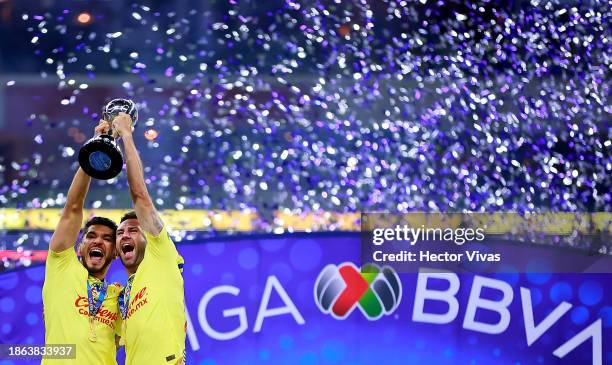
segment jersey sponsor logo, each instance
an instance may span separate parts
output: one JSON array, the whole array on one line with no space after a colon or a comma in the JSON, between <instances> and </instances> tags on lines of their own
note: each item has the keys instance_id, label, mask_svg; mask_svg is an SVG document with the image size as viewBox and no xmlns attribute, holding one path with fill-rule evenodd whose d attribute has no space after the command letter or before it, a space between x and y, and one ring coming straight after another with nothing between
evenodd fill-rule
<instances>
[{"instance_id":1,"label":"jersey sponsor logo","mask_svg":"<svg viewBox=\"0 0 612 365\"><path fill-rule=\"evenodd\" d=\"M104 303L98 312L95 318L95 320L108 326L114 329L115 322L118 318L118 312L114 312L107 309ZM79 314L88 317L89 315L88 298L83 296L78 295L76 300L75 300L74 304Z\"/></svg>"},{"instance_id":2,"label":"jersey sponsor logo","mask_svg":"<svg viewBox=\"0 0 612 365\"><path fill-rule=\"evenodd\" d=\"M147 293L148 295L147 287L144 287L140 290L139 290L131 301L127 315L127 319L128 319L135 313L147 304L148 304L148 300Z\"/></svg>"}]
</instances>

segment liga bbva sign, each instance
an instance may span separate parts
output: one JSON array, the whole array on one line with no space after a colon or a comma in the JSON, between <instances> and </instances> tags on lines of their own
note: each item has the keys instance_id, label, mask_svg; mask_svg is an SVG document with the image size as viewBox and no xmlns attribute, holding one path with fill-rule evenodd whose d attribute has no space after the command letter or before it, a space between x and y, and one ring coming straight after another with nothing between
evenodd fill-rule
<instances>
[{"instance_id":1,"label":"liga bbva sign","mask_svg":"<svg viewBox=\"0 0 612 365\"><path fill-rule=\"evenodd\" d=\"M359 234L301 234L284 236L244 237L178 245L186 262L184 271L187 319L187 355L190 363L371 363L440 364L492 363L587 364L601 365L612 361L609 340L612 336L612 294L607 290L610 274L461 274L424 269L416 273L399 273L391 267L383 265L365 265L360 262ZM45 268L41 266L0 274L0 343L43 343L41 290ZM111 280L125 281L125 273L115 263L109 276Z\"/></svg>"}]
</instances>

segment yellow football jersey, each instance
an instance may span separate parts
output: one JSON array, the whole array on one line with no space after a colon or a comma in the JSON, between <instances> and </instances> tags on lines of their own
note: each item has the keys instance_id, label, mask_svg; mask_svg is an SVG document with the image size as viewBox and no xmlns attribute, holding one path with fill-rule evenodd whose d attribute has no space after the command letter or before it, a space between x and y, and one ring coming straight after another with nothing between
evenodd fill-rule
<instances>
[{"instance_id":1,"label":"yellow football jersey","mask_svg":"<svg viewBox=\"0 0 612 365\"><path fill-rule=\"evenodd\" d=\"M119 284L109 284L103 303L95 318L94 327L96 342L89 341L90 333L87 282L93 285L102 281L89 275L87 270L78 259L73 247L58 253L50 250L46 262L45 279L42 292L45 329L45 344L75 344L76 359L72 360L42 359L42 365L63 363L89 365L93 364L110 365L116 365L116 351L115 334L120 334L121 324L121 317L118 309L117 300L122 288Z\"/></svg>"},{"instance_id":2,"label":"yellow football jersey","mask_svg":"<svg viewBox=\"0 0 612 365\"><path fill-rule=\"evenodd\" d=\"M182 274L183 259L178 253L165 228L156 237L146 233L147 244L144 257L137 270L130 278L131 288L129 292L129 305L125 322L125 332L123 338L125 344L126 358L126 365L183 364L185 355L186 319L185 313L184 286Z\"/></svg>"}]
</instances>

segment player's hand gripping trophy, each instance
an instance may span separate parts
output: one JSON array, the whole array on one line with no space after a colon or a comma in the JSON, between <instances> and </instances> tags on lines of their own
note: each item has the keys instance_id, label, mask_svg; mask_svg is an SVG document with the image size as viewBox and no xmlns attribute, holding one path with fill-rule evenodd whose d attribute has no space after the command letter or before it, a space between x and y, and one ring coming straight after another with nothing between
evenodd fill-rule
<instances>
[{"instance_id":1,"label":"player's hand gripping trophy","mask_svg":"<svg viewBox=\"0 0 612 365\"><path fill-rule=\"evenodd\" d=\"M109 132L92 138L85 143L79 152L78 160L83 171L93 178L104 180L112 179L121 172L124 161L121 153L112 134L112 128L109 128ZM122 112L128 114L131 118L133 127L138 119L138 111L136 105L133 101L126 99L113 99L103 109L102 115L104 120L110 124L117 115Z\"/></svg>"}]
</instances>

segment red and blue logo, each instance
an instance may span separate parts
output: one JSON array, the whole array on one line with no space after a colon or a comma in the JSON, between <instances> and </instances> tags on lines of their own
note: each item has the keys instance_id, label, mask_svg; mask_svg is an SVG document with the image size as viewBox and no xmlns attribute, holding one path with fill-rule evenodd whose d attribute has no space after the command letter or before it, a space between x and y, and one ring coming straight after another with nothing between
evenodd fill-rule
<instances>
[{"instance_id":1,"label":"red and blue logo","mask_svg":"<svg viewBox=\"0 0 612 365\"><path fill-rule=\"evenodd\" d=\"M401 283L396 272L389 266L380 267L373 264L367 264L360 270L352 263L346 262L336 266L332 264L326 266L319 275L315 283L314 294L316 304L323 313L330 314L337 319L346 319L357 306L368 320L377 320L384 315L389 315L396 310L401 300L402 290Z\"/></svg>"}]
</instances>

